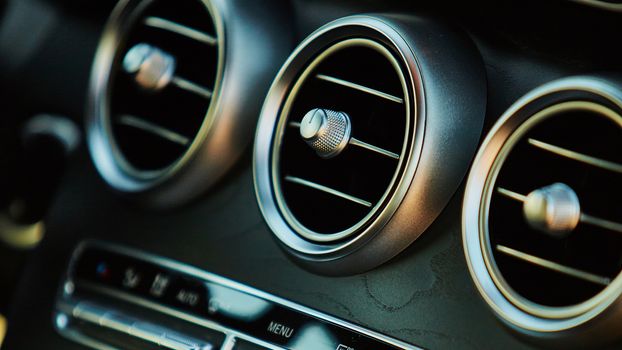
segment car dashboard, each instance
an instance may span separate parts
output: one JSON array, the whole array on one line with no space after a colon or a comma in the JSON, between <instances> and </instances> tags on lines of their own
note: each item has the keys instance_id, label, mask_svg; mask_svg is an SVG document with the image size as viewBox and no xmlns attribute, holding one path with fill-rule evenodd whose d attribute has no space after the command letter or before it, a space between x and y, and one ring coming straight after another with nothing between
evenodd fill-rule
<instances>
[{"instance_id":1,"label":"car dashboard","mask_svg":"<svg viewBox=\"0 0 622 350\"><path fill-rule=\"evenodd\" d=\"M366 349L619 348L622 292L622 185L622 68L619 45L622 5L615 1L536 0L456 3L451 1L349 0L103 0L91 3L74 0L0 0L0 88L4 116L0 120L0 311L7 323L2 349L296 349L361 350Z\"/></svg>"}]
</instances>

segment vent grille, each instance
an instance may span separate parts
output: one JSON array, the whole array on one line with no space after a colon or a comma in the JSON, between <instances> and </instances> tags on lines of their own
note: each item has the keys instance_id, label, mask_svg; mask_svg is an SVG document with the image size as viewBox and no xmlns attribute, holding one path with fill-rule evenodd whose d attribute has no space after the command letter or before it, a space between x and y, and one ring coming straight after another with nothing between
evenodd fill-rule
<instances>
[{"instance_id":1,"label":"vent grille","mask_svg":"<svg viewBox=\"0 0 622 350\"><path fill-rule=\"evenodd\" d=\"M411 125L404 80L399 64L390 51L382 45L371 40L351 39L335 45L326 50L307 67L290 93L279 121L282 137L276 138L273 147L273 181L279 205L290 225L302 236L313 241L328 242L342 239L359 231L381 211L399 176L403 157L409 145L407 141ZM335 132L321 148L313 149L318 143L306 143L301 134L301 124L312 119L303 119L309 111L320 110L328 116L346 119L350 128L346 131L344 124L335 127ZM342 140L337 138L344 138L343 149L336 148L332 155L328 155L326 147L332 142L338 146ZM327 134L334 131L328 127Z\"/></svg>"},{"instance_id":2,"label":"vent grille","mask_svg":"<svg viewBox=\"0 0 622 350\"><path fill-rule=\"evenodd\" d=\"M622 294L622 205L619 199L622 193L622 93L614 83L594 77L574 77L555 81L533 91L514 104L499 121L485 140L476 158L467 183L463 210L464 246L471 273L480 292L498 315L514 327L533 337L546 339L566 337L594 343L593 331L619 324L616 308ZM609 339L600 333L598 343Z\"/></svg>"},{"instance_id":3,"label":"vent grille","mask_svg":"<svg viewBox=\"0 0 622 350\"><path fill-rule=\"evenodd\" d=\"M550 108L533 117L531 123L538 123L525 130L502 163L498 177L493 185L488 222L490 242L497 267L510 288L526 299L541 305L556 307L576 305L589 299L604 289L622 270L622 202L613 199L622 195L622 136L622 117L599 105L586 102L568 102ZM567 231L556 235L556 230L534 228L530 221L537 220L525 212L524 208L529 200L526 196L534 191L555 184L564 184L567 191L575 192L580 204L580 221ZM556 203L552 197L548 202L549 210L555 210Z\"/></svg>"},{"instance_id":4,"label":"vent grille","mask_svg":"<svg viewBox=\"0 0 622 350\"><path fill-rule=\"evenodd\" d=\"M206 4L199 0L185 0L172 3L160 0L150 3L138 16L117 52L116 64L112 67L109 97L109 122L111 135L117 150L118 161L129 174L138 177L153 177L177 163L189 150L204 124L217 81L219 62L218 39L213 19ZM169 65L162 69L163 61Z\"/></svg>"}]
</instances>

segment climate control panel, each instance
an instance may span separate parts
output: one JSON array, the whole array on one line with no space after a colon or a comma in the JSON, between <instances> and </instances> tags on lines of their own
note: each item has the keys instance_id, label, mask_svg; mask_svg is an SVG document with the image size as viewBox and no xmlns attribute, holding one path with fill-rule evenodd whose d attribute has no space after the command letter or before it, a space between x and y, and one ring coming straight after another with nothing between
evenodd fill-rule
<instances>
[{"instance_id":1,"label":"climate control panel","mask_svg":"<svg viewBox=\"0 0 622 350\"><path fill-rule=\"evenodd\" d=\"M88 242L80 245L75 252L56 304L55 326L62 335L88 346L100 349L120 348L127 349L142 349L149 348L210 350L215 349L278 349L375 350L412 349L416 347L258 290L177 262L125 248L97 242Z\"/></svg>"}]
</instances>

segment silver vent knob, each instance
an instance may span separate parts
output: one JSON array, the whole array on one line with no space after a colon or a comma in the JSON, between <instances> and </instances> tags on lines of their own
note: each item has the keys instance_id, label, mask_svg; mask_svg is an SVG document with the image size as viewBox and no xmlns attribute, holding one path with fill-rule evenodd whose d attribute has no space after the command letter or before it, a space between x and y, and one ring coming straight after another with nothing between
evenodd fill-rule
<instances>
[{"instance_id":1,"label":"silver vent knob","mask_svg":"<svg viewBox=\"0 0 622 350\"><path fill-rule=\"evenodd\" d=\"M306 113L300 125L300 134L310 147L315 150L320 157L328 159L336 156L343 151L350 141L351 131L351 126L350 119L346 113L323 109L316 108Z\"/></svg>"},{"instance_id":2,"label":"silver vent knob","mask_svg":"<svg viewBox=\"0 0 622 350\"><path fill-rule=\"evenodd\" d=\"M564 237L575 229L581 220L581 206L577 195L572 188L565 184L561 183L557 183L538 189L532 192L527 196L523 206L523 213L529 225L535 229L556 237Z\"/></svg>"},{"instance_id":3,"label":"silver vent knob","mask_svg":"<svg viewBox=\"0 0 622 350\"><path fill-rule=\"evenodd\" d=\"M135 80L138 85L147 90L160 90L167 86L173 79L176 66L176 61L173 56L153 46L144 43L140 43L132 47L125 56L123 62L123 67L126 72L130 74L135 74Z\"/></svg>"}]
</instances>

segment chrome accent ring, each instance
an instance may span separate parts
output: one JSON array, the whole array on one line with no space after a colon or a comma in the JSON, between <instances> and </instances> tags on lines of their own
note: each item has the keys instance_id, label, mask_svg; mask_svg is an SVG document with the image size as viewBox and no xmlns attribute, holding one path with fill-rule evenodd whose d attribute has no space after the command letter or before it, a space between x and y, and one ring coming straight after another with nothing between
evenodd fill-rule
<instances>
[{"instance_id":1,"label":"chrome accent ring","mask_svg":"<svg viewBox=\"0 0 622 350\"><path fill-rule=\"evenodd\" d=\"M259 204L268 224L278 239L295 253L309 256L313 259L325 259L330 256L342 256L358 248L371 238L389 221L399 206L406 193L414 175L422 146L425 121L424 115L423 92L416 59L403 38L395 29L380 19L369 16L352 16L331 23L321 28L305 40L290 57L278 75L264 105L257 131L254 161L254 175L256 192ZM355 45L363 45L377 50L390 60L400 77L405 97L407 123L405 145L402 150L402 156L389 189L371 212L362 220L352 228L343 232L325 235L309 231L293 217L281 196L279 180L276 176L278 165L278 143L284 131L287 112L295 96L296 88L302 84L315 65L324 58L338 50ZM389 46L395 53L390 52L384 45ZM272 135L269 142L265 135ZM322 52L320 56L316 57L318 52ZM299 78L298 72L303 72Z\"/></svg>"},{"instance_id":2,"label":"chrome accent ring","mask_svg":"<svg viewBox=\"0 0 622 350\"><path fill-rule=\"evenodd\" d=\"M549 117L569 108L573 110L581 109L593 111L615 120L622 125L622 91L611 82L597 77L572 77L552 82L536 89L520 99L505 112L486 137L477 155L468 178L463 205L462 225L463 231L463 244L470 273L479 292L497 316L513 328L522 333L544 340L562 337L573 339L585 334L597 334L616 325L622 318L618 304L622 301L622 275L618 275L607 288L584 303L569 307L547 307L535 304L516 294L504 281L495 264L488 238L487 221L488 209L492 193L490 189L500 169L501 164L521 136L532 126ZM585 102L585 96L590 96L596 102ZM604 312L611 307L619 312ZM603 102L607 103L607 107L598 104Z\"/></svg>"}]
</instances>

